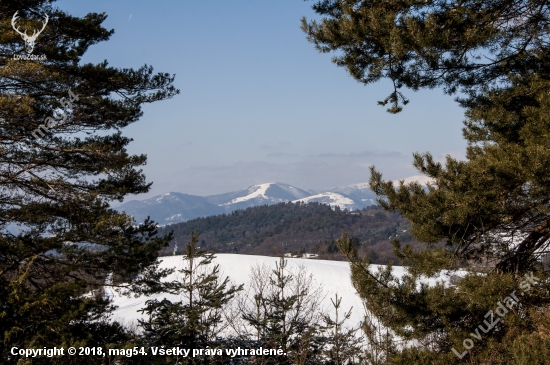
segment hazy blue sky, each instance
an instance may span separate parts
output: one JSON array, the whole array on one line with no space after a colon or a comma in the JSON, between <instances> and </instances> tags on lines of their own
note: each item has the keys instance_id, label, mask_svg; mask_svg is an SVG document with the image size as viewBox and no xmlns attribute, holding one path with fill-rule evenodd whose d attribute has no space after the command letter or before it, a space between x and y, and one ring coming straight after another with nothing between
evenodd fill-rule
<instances>
[{"instance_id":1,"label":"hazy blue sky","mask_svg":"<svg viewBox=\"0 0 550 365\"><path fill-rule=\"evenodd\" d=\"M442 160L447 153L457 157L463 156L465 144L461 136L463 112L450 97L439 90L416 92L404 90L411 101L400 115L391 115L375 103L392 92L387 81L365 87L349 77L345 70L334 65L330 55L318 53L299 28L301 17L313 18L312 1L276 0L92 1L67 1L56 2L57 7L80 17L89 12L106 12L109 16L103 26L116 30L110 41L93 46L85 58L86 63L107 60L111 66L136 68L144 64L154 65L156 71L176 74L175 84L182 92L173 99L145 106L142 120L125 130L125 134L134 138L129 152L148 154L148 165L144 167L148 180L154 182L151 193L137 197L142 198L171 191L202 195L238 190L257 183L276 181L288 183L304 189L321 189L368 181L368 166L374 163L386 178L396 179L418 174L411 166L413 151L429 151Z\"/></svg>"}]
</instances>

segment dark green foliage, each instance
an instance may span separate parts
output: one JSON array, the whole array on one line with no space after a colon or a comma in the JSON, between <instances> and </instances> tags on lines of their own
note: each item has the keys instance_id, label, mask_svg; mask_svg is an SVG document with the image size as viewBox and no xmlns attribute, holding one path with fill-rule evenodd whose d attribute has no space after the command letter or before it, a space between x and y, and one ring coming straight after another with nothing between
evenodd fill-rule
<instances>
[{"instance_id":1,"label":"dark green foliage","mask_svg":"<svg viewBox=\"0 0 550 365\"><path fill-rule=\"evenodd\" d=\"M0 355L3 363L17 361L6 354L14 344L22 348L98 345L117 341L117 326L102 323L110 305L102 296L101 288L110 273L114 285L127 281L126 290L148 291L159 290L158 279L165 273L154 268L158 252L172 237L157 237L154 222L148 221L137 228L129 217L109 208L110 201L123 199L126 195L147 192L150 186L139 167L147 161L145 155L129 155L126 149L131 140L120 133L122 129L140 118L143 104L170 98L179 92L172 86L173 75L155 74L149 65L136 70L112 68L106 64L80 64L82 57L91 45L108 39L113 32L102 27L106 14L89 14L82 18L73 17L51 6L49 1L1 1L0 6L0 49L4 56L0 62ZM13 60L13 54L24 54L22 38L12 29L11 18L17 10L23 28L41 25L41 14L48 13L49 20L33 52L47 55L44 61ZM55 118L56 122L44 130L45 117Z\"/></svg>"},{"instance_id":2,"label":"dark green foliage","mask_svg":"<svg viewBox=\"0 0 550 365\"><path fill-rule=\"evenodd\" d=\"M243 313L243 318L253 329L253 333L245 335L250 339L254 339L254 346L272 349L283 349L284 356L255 357L253 364L262 364L266 361L279 364L290 364L294 363L309 364L319 363L324 341L320 333L318 323L320 316L319 312L320 296L319 290L314 287L312 278L303 271L292 272L287 269L287 261L282 257L270 274L259 269L253 274L254 287L252 303Z\"/></svg>"},{"instance_id":3,"label":"dark green foliage","mask_svg":"<svg viewBox=\"0 0 550 365\"><path fill-rule=\"evenodd\" d=\"M434 161L430 154L415 154L415 167L435 180L427 190L416 184L402 185L395 189L391 182L384 182L378 172L372 168L371 187L380 197L380 202L386 210L401 212L411 223L411 232L415 238L428 244L424 250L416 251L395 241L397 254L409 268L409 275L399 280L391 276L388 271L378 274L368 273L369 261L360 259L346 237L340 241L340 247L351 259L353 284L368 304L368 308L389 331L390 350L380 358L390 364L436 364L469 363L479 364L530 363L545 363L547 354L543 351L531 353L527 350L534 343L538 349L548 340L538 328L548 326L549 303L548 272L544 272L543 259L550 245L549 176L548 160L550 125L550 83L535 76L524 79L512 78L510 88L488 91L465 103L468 108L464 134L468 142L467 161L459 161L448 156L445 166ZM515 310L503 317L495 328L474 341L475 345L460 358L451 350L455 348L460 355L465 351L464 341L480 332L488 311L495 310L497 303L514 292L527 294L519 297L520 303ZM441 271L464 267L473 272L451 288L416 286L421 275L433 275ZM421 341L428 351L419 348L399 350L395 347L395 335L407 340ZM539 280L528 293L521 286L531 272ZM442 240L446 245L433 246Z\"/></svg>"},{"instance_id":4,"label":"dark green foliage","mask_svg":"<svg viewBox=\"0 0 550 365\"><path fill-rule=\"evenodd\" d=\"M222 320L222 310L238 291L242 290L242 285L238 287L229 284L229 278L220 279L219 265L211 265L215 255L206 251L197 249L199 235L196 231L191 233L191 241L186 245L182 259L183 268L177 272L183 274L180 280L170 284L170 293L182 296L183 300L174 303L166 299L160 300L155 299L146 301L146 307L140 311L148 316L148 320L139 320L139 324L143 329L143 341L147 347L155 346L178 347L189 349L224 349L224 344L218 337ZM150 356L151 363L165 364L170 363L203 363L211 356L188 358L169 356Z\"/></svg>"},{"instance_id":5,"label":"dark green foliage","mask_svg":"<svg viewBox=\"0 0 550 365\"><path fill-rule=\"evenodd\" d=\"M405 242L415 244L410 235L408 223L399 215L386 213L378 206L369 207L360 211L350 212L332 209L326 205L316 203L304 204L283 203L275 205L254 207L212 217L200 218L166 227L159 233L174 231L175 238L180 242L187 236L189 231L198 228L207 243L207 249L218 252L281 256L285 253L292 252L298 253L303 252L319 254L321 259L343 259L336 247L335 240L343 231L347 231L357 237L362 245L360 252L367 252L373 256L376 263L397 262L390 241L390 236L397 236ZM164 251L167 255L172 253L172 247Z\"/></svg>"},{"instance_id":6,"label":"dark green foliage","mask_svg":"<svg viewBox=\"0 0 550 365\"><path fill-rule=\"evenodd\" d=\"M394 90L381 104L391 103L390 112L397 114L408 101L399 91L403 86L414 90L443 86L446 92L454 93L458 90L473 95L484 87L501 85L509 82L508 75L549 74L549 45L550 6L547 0L526 0L522 1L502 0L465 0L455 1L433 0L321 0L312 7L323 19L316 21L302 20L302 29L320 52L335 52L333 62L347 70L351 76L361 83L368 84L386 78L393 80Z\"/></svg>"},{"instance_id":7,"label":"dark green foliage","mask_svg":"<svg viewBox=\"0 0 550 365\"><path fill-rule=\"evenodd\" d=\"M463 131L468 141L467 161L460 161L447 157L446 167L434 161L430 154L415 154L415 167L435 180L427 192L417 185L402 186L395 191L389 182L383 182L379 173L372 170L371 186L384 199L380 201L386 209L400 211L411 223L412 233L419 241L430 242L446 241L448 248L438 251L441 266L447 264L451 259L463 266L465 262L482 264L499 271L521 275L527 271L536 270L550 243L550 160L549 147L550 123L548 117L550 110L550 82L536 79L516 80L511 88L487 92L468 111L468 120ZM518 243L516 247L510 248L511 237ZM405 251L405 258L412 258L411 254Z\"/></svg>"},{"instance_id":8,"label":"dark green foliage","mask_svg":"<svg viewBox=\"0 0 550 365\"><path fill-rule=\"evenodd\" d=\"M324 363L328 365L358 364L362 362L365 357L363 353L362 339L357 333L360 328L346 328L345 323L351 316L352 308L341 316L340 306L343 298L336 293L335 298L331 300L334 310L334 318L328 314L322 315L324 324L320 328L324 336L324 345L323 354L326 359Z\"/></svg>"},{"instance_id":9,"label":"dark green foliage","mask_svg":"<svg viewBox=\"0 0 550 365\"><path fill-rule=\"evenodd\" d=\"M372 311L389 319L384 323L399 335L420 340L430 336L438 348L448 350L453 346L463 351L462 341L480 324L485 313L495 307L497 302L514 291L522 292L520 283L532 272L539 280L535 295L521 296L521 309L502 320L498 328L484 336L483 340L471 350L466 358L474 364L492 358L492 363L505 363L510 358L528 358L535 363L544 358L544 352L523 357L528 345L517 338L544 343L544 336L529 334L540 325L534 318L542 317L546 326L550 300L544 262L550 243L549 139L550 133L550 82L537 76L525 78L512 77L510 87L497 90L489 90L464 103L468 108L464 131L468 144L466 162L447 157L445 166L434 161L430 154L415 154L415 167L435 180L426 192L418 184L402 185L396 190L390 182L385 182L376 170L372 169L371 186L380 197L380 202L386 210L401 212L410 222L414 238L428 243L426 249L417 252L396 242L396 253L410 269L411 277L400 282L388 276L377 280L365 272L368 262L361 263L352 250L342 246L353 262L353 275L356 286L367 300ZM432 275L442 270L460 267L483 272L483 279L473 274L460 281L455 288L445 290L441 287L416 289L412 283L422 274ZM458 357L446 353L417 354L426 361L458 361ZM446 246L433 247L433 243L444 241ZM497 344L503 342L509 345L507 349ZM403 330L409 324L414 330ZM403 355L396 352L397 359Z\"/></svg>"},{"instance_id":10,"label":"dark green foliage","mask_svg":"<svg viewBox=\"0 0 550 365\"><path fill-rule=\"evenodd\" d=\"M515 278L511 275L498 273L468 274L451 287L440 284L430 286L417 283L421 279L418 261L412 261L415 265L408 274L399 279L391 274L391 267L377 272L371 269L367 258L359 258L345 234L339 241L339 246L350 258L353 283L364 300L371 315L367 320L364 327L370 350L368 355L372 362L378 364L454 364L469 363L482 364L505 363L508 356L518 356L530 346L518 341L518 337L530 337L530 341L543 341L546 335L529 335L540 326L548 326L548 293L550 289L547 273L540 271L530 274L537 278L530 284L526 277ZM506 298L513 298L513 294L520 299L501 317L495 313L499 303L506 303ZM453 351L453 347L461 355L465 350L463 343L468 337L475 345L460 358ZM420 341L422 346L411 346L411 341ZM409 343L408 347L400 349L401 343ZM489 318L489 310L494 316L494 321ZM535 318L542 318L543 322L538 322ZM497 323L488 327L487 323ZM516 346L513 352L510 346ZM501 355L502 350L508 355Z\"/></svg>"},{"instance_id":11,"label":"dark green foliage","mask_svg":"<svg viewBox=\"0 0 550 365\"><path fill-rule=\"evenodd\" d=\"M377 273L370 271L371 260L361 256L345 234L339 241L339 247L351 261L353 283L378 322L365 327L373 361L382 364L459 364L548 363L547 350L527 351L531 345L541 350L548 341L542 329L547 326L550 301L546 255L550 246L550 144L550 32L550 2L537 0L517 1L476 1L324 0L313 7L323 18L320 22L303 20L302 28L321 52L338 51L334 62L346 68L355 79L366 84L385 78L393 80L394 92L380 104L391 102L390 112L399 112L406 100L398 90L404 86L413 89L441 87L448 93L463 92L463 98L458 100L466 110L464 136L468 143L466 159L461 161L448 156L444 164L437 162L430 153L414 153L414 167L434 180L427 189L415 183L396 187L372 167L370 184L384 210L401 213L410 222L413 238L426 244L422 251L394 240L396 254L409 271L401 280L391 275L391 268ZM524 294L514 308L490 331L477 338L486 314L514 292ZM470 272L450 287L419 285L419 279L462 267ZM529 292L524 289L526 275L535 275L538 279ZM460 356L467 338L475 338L474 345ZM407 341L408 346L397 345L397 339Z\"/></svg>"}]
</instances>

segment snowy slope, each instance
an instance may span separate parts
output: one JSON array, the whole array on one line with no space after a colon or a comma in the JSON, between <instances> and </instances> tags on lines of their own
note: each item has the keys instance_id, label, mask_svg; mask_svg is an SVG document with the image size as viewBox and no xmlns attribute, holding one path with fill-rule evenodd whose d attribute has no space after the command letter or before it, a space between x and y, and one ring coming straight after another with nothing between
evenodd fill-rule
<instances>
[{"instance_id":1,"label":"snowy slope","mask_svg":"<svg viewBox=\"0 0 550 365\"><path fill-rule=\"evenodd\" d=\"M336 292L343 297L342 306L346 311L353 307L352 316L350 323L359 323L362 319L362 303L351 283L349 266L348 262L288 258L288 269L304 264L318 283L322 284L323 288L327 295L323 304L328 307L330 303L330 299ZM267 265L274 268L279 259L275 257L229 254L218 254L214 262L220 265L220 271L224 276L229 276L233 283L247 285L251 268L255 265ZM137 322L136 320L143 317L137 310L145 306L145 301L153 297L128 298L117 294L110 289L107 294L114 299L114 304L119 307L113 314L113 319L117 319L124 323ZM161 268L182 268L182 256L162 257ZM167 298L174 301L181 300L175 295L161 295L153 296L158 299ZM170 275L169 280L176 280L178 273Z\"/></svg>"},{"instance_id":2,"label":"snowy slope","mask_svg":"<svg viewBox=\"0 0 550 365\"><path fill-rule=\"evenodd\" d=\"M348 262L289 258L287 268L291 269L301 265L305 266L315 279L317 283L321 284L325 295L323 305L327 310L331 308L330 300L336 293L343 298L341 308L346 311L353 307L349 325L355 325L362 321L364 311L362 302L351 283L349 266ZM218 254L213 263L220 265L220 271L223 276L228 276L234 284L244 284L245 288L248 286L250 270L255 265L266 265L274 269L279 259L275 257L231 254ZM137 298L120 296L111 289L107 289L106 294L113 299L118 309L114 311L113 318L127 325L137 322L137 318L143 318L142 314L137 311L145 306L145 301L154 298L160 300L166 298L172 301L182 300L175 295L159 294L149 297L144 296ZM182 268L183 262L183 256L162 257L160 268ZM393 266L395 276L401 277L405 272L405 267ZM423 281L432 284L439 280L448 281L448 275L442 275L438 278ZM175 280L180 274L174 273L167 280ZM372 265L372 270L377 270L380 265Z\"/></svg>"},{"instance_id":3,"label":"snowy slope","mask_svg":"<svg viewBox=\"0 0 550 365\"><path fill-rule=\"evenodd\" d=\"M341 194L332 192L326 192L314 195L301 199L296 200L292 202L301 202L305 203L316 202L325 204L330 205L333 209L337 206L344 210L346 209L351 211L354 210L363 208L352 199Z\"/></svg>"},{"instance_id":4,"label":"snowy slope","mask_svg":"<svg viewBox=\"0 0 550 365\"><path fill-rule=\"evenodd\" d=\"M377 204L377 197L370 189L368 181L363 183L360 183L332 188L327 192L337 193L343 195L348 198L353 200L356 206L354 209L361 209L371 205ZM401 179L407 184L413 182L417 182L422 185L426 185L429 183L433 183L433 180L423 175L416 175ZM399 180L392 180L394 186L399 186ZM341 204L339 208L344 209L344 208Z\"/></svg>"},{"instance_id":5,"label":"snowy slope","mask_svg":"<svg viewBox=\"0 0 550 365\"><path fill-rule=\"evenodd\" d=\"M310 193L287 184L279 183L263 183L265 184L254 185L244 190L235 193L226 201L219 204L219 206L231 207L233 209L243 209L248 207L266 204L274 204L282 202L286 202L312 195Z\"/></svg>"},{"instance_id":6,"label":"snowy slope","mask_svg":"<svg viewBox=\"0 0 550 365\"><path fill-rule=\"evenodd\" d=\"M221 206L234 204L247 201L253 199L258 199L256 198L267 200L271 199L265 194L267 190L271 185L271 183L267 183L265 184L255 185L247 189L247 195L235 198L228 202L220 204Z\"/></svg>"},{"instance_id":7,"label":"snowy slope","mask_svg":"<svg viewBox=\"0 0 550 365\"><path fill-rule=\"evenodd\" d=\"M368 183L360 183L351 185L336 187L327 191L331 192L341 194L353 200L358 209L361 209L371 205L377 204L376 200L376 196L370 189Z\"/></svg>"}]
</instances>

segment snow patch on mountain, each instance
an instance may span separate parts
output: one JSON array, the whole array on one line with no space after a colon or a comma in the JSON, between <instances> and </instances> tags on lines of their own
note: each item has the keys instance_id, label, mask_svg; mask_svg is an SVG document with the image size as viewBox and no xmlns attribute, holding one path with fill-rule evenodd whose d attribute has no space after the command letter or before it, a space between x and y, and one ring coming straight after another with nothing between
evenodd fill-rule
<instances>
[{"instance_id":1,"label":"snow patch on mountain","mask_svg":"<svg viewBox=\"0 0 550 365\"><path fill-rule=\"evenodd\" d=\"M358 190L370 189L369 184L368 182L362 182L364 183L360 183L348 185L341 187L337 187L333 189L348 189L353 190L351 189Z\"/></svg>"},{"instance_id":2,"label":"snow patch on mountain","mask_svg":"<svg viewBox=\"0 0 550 365\"><path fill-rule=\"evenodd\" d=\"M137 222L141 222L149 216L155 221L162 224L170 224L185 221L196 218L210 216L224 213L227 214L239 209L246 209L254 206L275 204L283 202L316 202L330 205L333 209L337 206L344 210L362 209L375 204L377 197L370 189L367 182L337 187L323 191L303 190L287 184L275 182L254 185L242 190L207 196L197 196L174 192L170 192L140 201L134 200L122 204L115 208L120 211L124 211L133 216ZM405 178L405 183L416 181L423 185L434 181L421 174ZM398 180L393 180L394 185L398 185Z\"/></svg>"},{"instance_id":3,"label":"snow patch on mountain","mask_svg":"<svg viewBox=\"0 0 550 365\"><path fill-rule=\"evenodd\" d=\"M182 214L180 213L176 214L175 214L165 219L167 221L173 221L178 222L182 221Z\"/></svg>"},{"instance_id":4,"label":"snow patch on mountain","mask_svg":"<svg viewBox=\"0 0 550 365\"><path fill-rule=\"evenodd\" d=\"M293 201L294 203L299 202L307 203L314 202L330 205L333 209L337 206L341 209L353 210L357 209L357 205L355 201L341 194L332 192L323 192L325 193L318 194L301 199Z\"/></svg>"},{"instance_id":5,"label":"snow patch on mountain","mask_svg":"<svg viewBox=\"0 0 550 365\"><path fill-rule=\"evenodd\" d=\"M258 198L267 200L271 200L282 201L282 199L277 199L269 198L266 194L267 189L274 183L264 183L266 184L255 185L248 188L248 191L253 190L248 195L241 197L236 198L226 203L220 204L220 206L225 206L238 203L247 201L249 200Z\"/></svg>"},{"instance_id":6,"label":"snow patch on mountain","mask_svg":"<svg viewBox=\"0 0 550 365\"><path fill-rule=\"evenodd\" d=\"M263 204L274 204L282 202L286 202L312 195L308 192L287 184L279 183L266 183L252 186L242 191L231 194L231 196L226 196L229 200L224 201L217 204L221 207L236 207L240 209Z\"/></svg>"}]
</instances>

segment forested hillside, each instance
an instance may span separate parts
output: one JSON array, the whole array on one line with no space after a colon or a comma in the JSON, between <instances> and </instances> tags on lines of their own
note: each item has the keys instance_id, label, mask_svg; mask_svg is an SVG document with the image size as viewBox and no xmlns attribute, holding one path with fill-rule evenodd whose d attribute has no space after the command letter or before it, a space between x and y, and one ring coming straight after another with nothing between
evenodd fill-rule
<instances>
[{"instance_id":1,"label":"forested hillside","mask_svg":"<svg viewBox=\"0 0 550 365\"><path fill-rule=\"evenodd\" d=\"M397 262L390 241L391 236L397 235L402 242L412 243L412 238L409 234L409 224L399 215L386 212L377 206L370 207L352 212L333 209L326 205L317 203L283 203L275 205L254 207L225 214L196 219L163 228L160 233L165 234L172 229L179 248L189 241L190 232L196 229L200 232L200 247L222 253L234 253L278 256L291 252L295 254L306 253L317 253L321 259L343 259L334 242L346 230L352 237L357 237L360 251L366 253L377 263ZM174 241L164 252L167 256L173 253Z\"/></svg>"}]
</instances>

